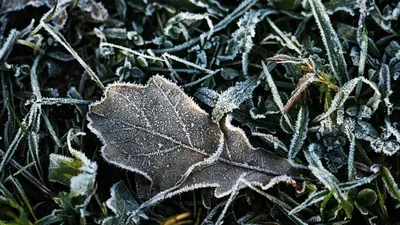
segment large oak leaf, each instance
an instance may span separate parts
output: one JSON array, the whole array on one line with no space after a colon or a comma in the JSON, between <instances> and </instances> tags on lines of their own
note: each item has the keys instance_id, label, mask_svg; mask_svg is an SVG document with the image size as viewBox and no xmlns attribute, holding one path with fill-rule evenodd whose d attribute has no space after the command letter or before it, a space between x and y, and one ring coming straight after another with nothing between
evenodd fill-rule
<instances>
[{"instance_id":1,"label":"large oak leaf","mask_svg":"<svg viewBox=\"0 0 400 225\"><path fill-rule=\"evenodd\" d=\"M245 174L245 179L260 186L267 185L272 178L291 174L291 168L287 160L266 151L252 147L242 130L231 125L229 117L221 125L213 123L209 115L203 110L175 84L159 76L153 76L146 86L122 83L111 84L107 87L104 98L100 101L91 105L88 116L90 129L101 139L104 145L102 149L103 157L110 163L141 174L151 181L153 190L162 191L175 187L180 187L176 193L203 187L216 187L215 195L219 198L230 193L232 188L239 178Z\"/></svg>"}]
</instances>

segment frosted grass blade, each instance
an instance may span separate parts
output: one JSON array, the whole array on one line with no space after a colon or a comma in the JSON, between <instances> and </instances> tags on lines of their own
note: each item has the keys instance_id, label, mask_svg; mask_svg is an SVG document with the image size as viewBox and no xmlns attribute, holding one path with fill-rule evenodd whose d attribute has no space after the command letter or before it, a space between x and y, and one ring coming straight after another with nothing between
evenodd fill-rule
<instances>
[{"instance_id":1,"label":"frosted grass blade","mask_svg":"<svg viewBox=\"0 0 400 225\"><path fill-rule=\"evenodd\" d=\"M338 80L340 86L349 80L349 76L347 70L347 65L343 53L342 47L338 37L332 25L328 15L326 12L325 8L320 0L309 0L310 6L311 4L313 14L316 21L319 29L321 33L322 40L326 49L331 67L333 72L335 76Z\"/></svg>"},{"instance_id":2,"label":"frosted grass blade","mask_svg":"<svg viewBox=\"0 0 400 225\"><path fill-rule=\"evenodd\" d=\"M301 168L307 168L307 167L299 165L293 162L296 156L303 146L304 142L307 137L308 129L309 114L307 106L302 106L300 110L299 111L295 129L294 134L291 140L291 143L289 149L289 162L291 162L292 166L293 166Z\"/></svg>"}]
</instances>

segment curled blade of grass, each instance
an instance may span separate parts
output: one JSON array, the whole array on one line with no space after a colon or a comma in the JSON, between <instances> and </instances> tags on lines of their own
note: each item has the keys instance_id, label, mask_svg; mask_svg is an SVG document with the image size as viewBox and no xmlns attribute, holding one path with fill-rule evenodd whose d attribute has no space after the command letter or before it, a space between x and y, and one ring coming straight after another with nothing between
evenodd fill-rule
<instances>
[{"instance_id":1,"label":"curled blade of grass","mask_svg":"<svg viewBox=\"0 0 400 225\"><path fill-rule=\"evenodd\" d=\"M322 114L316 117L313 122L318 122L324 119L329 116L335 111L342 107L356 86L359 81L367 84L375 91L374 96L371 97L367 103L367 105L371 105L373 111L375 111L380 102L381 94L376 84L373 82L363 77L358 77L351 80L345 84L340 88L340 90L335 96L330 107Z\"/></svg>"},{"instance_id":2,"label":"curled blade of grass","mask_svg":"<svg viewBox=\"0 0 400 225\"><path fill-rule=\"evenodd\" d=\"M33 43L31 42L27 42L29 41L19 39L16 43L22 45L32 48L35 52L39 52L40 54L44 54L44 50L40 49L40 47L39 47Z\"/></svg>"},{"instance_id":3,"label":"curled blade of grass","mask_svg":"<svg viewBox=\"0 0 400 225\"><path fill-rule=\"evenodd\" d=\"M320 0L309 0L309 3L311 6L313 14L318 26L319 30L320 30L323 43L327 52L329 61L333 72L338 81L340 86L349 80L349 74L348 76L347 65L343 53L342 47L338 37L332 25L328 15L326 12L325 8Z\"/></svg>"},{"instance_id":4,"label":"curled blade of grass","mask_svg":"<svg viewBox=\"0 0 400 225\"><path fill-rule=\"evenodd\" d=\"M66 50L75 58L88 73L90 76L96 83L99 87L103 89L105 88L104 86L98 77L95 73L84 61L70 45L60 33L52 26L48 24L47 24L43 21L40 22L43 28L56 39L59 43L63 45Z\"/></svg>"}]
</instances>

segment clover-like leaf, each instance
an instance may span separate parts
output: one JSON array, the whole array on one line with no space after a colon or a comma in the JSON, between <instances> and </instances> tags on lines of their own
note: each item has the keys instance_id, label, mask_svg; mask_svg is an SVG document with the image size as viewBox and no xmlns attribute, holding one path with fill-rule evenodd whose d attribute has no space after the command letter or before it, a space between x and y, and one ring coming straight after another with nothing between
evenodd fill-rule
<instances>
[{"instance_id":1,"label":"clover-like leaf","mask_svg":"<svg viewBox=\"0 0 400 225\"><path fill-rule=\"evenodd\" d=\"M180 187L176 193L204 187L217 187L215 194L218 197L228 195L239 178L246 174L245 180L261 186L269 182L276 182L279 178L271 180L275 175L287 180L286 174L290 173L290 167L286 159L280 158L261 149L252 148L242 129L233 127L228 119L221 125L213 123L209 115L195 104L193 100L180 90L178 86L159 76L154 76L145 87L132 84L113 84L106 89L105 98L98 102L91 105L88 117L90 122L89 127L103 141L102 155L108 162L143 175L152 182L153 191L164 191L176 187Z\"/></svg>"}]
</instances>

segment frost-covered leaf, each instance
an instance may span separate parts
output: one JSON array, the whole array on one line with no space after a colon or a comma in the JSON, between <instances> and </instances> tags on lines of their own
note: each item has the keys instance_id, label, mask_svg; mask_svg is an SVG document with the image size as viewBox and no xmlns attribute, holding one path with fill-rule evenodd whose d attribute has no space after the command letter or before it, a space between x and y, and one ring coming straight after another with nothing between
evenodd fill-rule
<instances>
[{"instance_id":1,"label":"frost-covered leaf","mask_svg":"<svg viewBox=\"0 0 400 225\"><path fill-rule=\"evenodd\" d=\"M391 74L394 80L396 80L399 78L400 74L400 46L396 41L392 41L386 48L385 50L386 52L391 58L389 62L389 66L390 68Z\"/></svg>"},{"instance_id":2,"label":"frost-covered leaf","mask_svg":"<svg viewBox=\"0 0 400 225\"><path fill-rule=\"evenodd\" d=\"M385 119L386 128L385 128L389 133L395 137L396 141L400 144L400 131L395 127L399 124L396 122L392 124L389 120Z\"/></svg>"},{"instance_id":3,"label":"frost-covered leaf","mask_svg":"<svg viewBox=\"0 0 400 225\"><path fill-rule=\"evenodd\" d=\"M194 95L200 100L207 105L211 107L215 107L220 97L220 94L219 94L215 91L211 89L205 88L199 88L195 93Z\"/></svg>"},{"instance_id":4,"label":"frost-covered leaf","mask_svg":"<svg viewBox=\"0 0 400 225\"><path fill-rule=\"evenodd\" d=\"M2 1L2 6L1 4L0 12L1 14L13 11L21 10L26 7L29 6L31 6L38 7L43 5L47 2L44 0L17 0L15 1Z\"/></svg>"},{"instance_id":5,"label":"frost-covered leaf","mask_svg":"<svg viewBox=\"0 0 400 225\"><path fill-rule=\"evenodd\" d=\"M108 17L108 13L103 4L99 2L95 2L94 0L81 0L77 5L83 10L87 12L90 12L92 19L99 21L105 21Z\"/></svg>"},{"instance_id":6,"label":"frost-covered leaf","mask_svg":"<svg viewBox=\"0 0 400 225\"><path fill-rule=\"evenodd\" d=\"M314 17L318 25L321 35L323 42L325 46L331 67L332 70L340 85L341 85L348 81L349 77L347 69L347 66L341 44L337 35L332 25L328 15L326 12L321 0L309 0L310 5L311 5Z\"/></svg>"},{"instance_id":7,"label":"frost-covered leaf","mask_svg":"<svg viewBox=\"0 0 400 225\"><path fill-rule=\"evenodd\" d=\"M74 195L82 195L85 193L81 193L79 186L83 185L86 186L84 183L89 181L95 178L96 173L97 169L97 164L89 160L83 153L76 150L72 148L71 141L73 140L68 140L69 151L73 157L67 157L62 155L54 154L50 154L50 158L49 173L48 178L52 181L61 183L68 186L69 184L71 187L71 193L74 193ZM68 134L71 139L74 138L73 129ZM78 135L82 133L78 133Z\"/></svg>"},{"instance_id":8,"label":"frost-covered leaf","mask_svg":"<svg viewBox=\"0 0 400 225\"><path fill-rule=\"evenodd\" d=\"M223 68L221 71L221 76L226 80L231 80L239 76L240 72L236 70L231 68Z\"/></svg>"},{"instance_id":9,"label":"frost-covered leaf","mask_svg":"<svg viewBox=\"0 0 400 225\"><path fill-rule=\"evenodd\" d=\"M213 121L219 121L225 114L230 112L235 109L239 108L240 104L241 104L246 100L252 97L254 89L258 86L260 82L258 78L254 76L242 82L237 82L235 86L229 88L221 94L213 110L212 115Z\"/></svg>"},{"instance_id":10,"label":"frost-covered leaf","mask_svg":"<svg viewBox=\"0 0 400 225\"><path fill-rule=\"evenodd\" d=\"M38 7L42 6L46 6L50 8L55 5L54 1L44 0L22 0L10 1L6 0L1 2L2 4L0 10L0 14L15 11L21 10L28 6ZM91 14L92 19L99 21L105 21L108 17L108 13L102 4L97 2L93 0L81 0L76 4L81 10L92 13ZM72 3L75 4L74 0L64 0L58 2L57 10L55 12L52 19L56 19L58 24L63 25L68 17L68 16L65 10L68 5Z\"/></svg>"},{"instance_id":11,"label":"frost-covered leaf","mask_svg":"<svg viewBox=\"0 0 400 225\"><path fill-rule=\"evenodd\" d=\"M70 183L70 179L80 173L80 169L82 165L82 161L72 158L61 155L55 154L50 154L50 158L49 173L48 178L49 176L49 180L59 182L65 185L67 185Z\"/></svg>"},{"instance_id":12,"label":"frost-covered leaf","mask_svg":"<svg viewBox=\"0 0 400 225\"><path fill-rule=\"evenodd\" d=\"M400 3L397 3L397 4L394 9L389 6L385 7L385 12L383 15L382 13L376 4L374 3L371 10L370 11L370 16L375 22L379 26L384 30L387 32L391 33L395 33L395 32L392 26L392 21L397 21L400 15Z\"/></svg>"},{"instance_id":13,"label":"frost-covered leaf","mask_svg":"<svg viewBox=\"0 0 400 225\"><path fill-rule=\"evenodd\" d=\"M71 154L74 158L61 155L57 154L50 154L49 175L48 176L50 181L61 183L65 185L70 185L72 181L71 179L77 176L82 173L86 173L95 174L97 169L97 164L94 162L92 162L82 153L73 149L71 146L69 149Z\"/></svg>"},{"instance_id":14,"label":"frost-covered leaf","mask_svg":"<svg viewBox=\"0 0 400 225\"><path fill-rule=\"evenodd\" d=\"M86 220L87 213L86 212L86 208L95 192L96 188L95 184L97 172L97 164L88 159L83 153L77 150L72 147L72 141L76 140L78 135L85 135L81 132L77 132L75 129L70 129L67 135L67 142L68 150L74 158L53 154L50 155L49 175L49 179L55 182L59 182L70 187L68 193L63 193L52 199L58 204L61 209L54 209L51 216L44 217L39 224L49 224L60 221L70 221L70 218L78 215L81 221ZM60 211L69 212L68 214L59 214Z\"/></svg>"},{"instance_id":15,"label":"frost-covered leaf","mask_svg":"<svg viewBox=\"0 0 400 225\"><path fill-rule=\"evenodd\" d=\"M148 219L146 215L141 211L139 210L137 214L132 217L129 216L129 213L135 211L139 209L139 205L135 199L134 199L129 190L124 183L118 182L111 187L111 198L108 199L106 203L107 207L116 215L105 218L102 222L102 225L110 225L117 224L134 225L139 224L141 218Z\"/></svg>"},{"instance_id":16,"label":"frost-covered leaf","mask_svg":"<svg viewBox=\"0 0 400 225\"><path fill-rule=\"evenodd\" d=\"M383 153L390 156L396 153L400 150L400 143L396 140L389 139L393 133L391 132L395 132L390 125L391 124L387 124L387 128L384 129L383 135L379 136L378 133L373 127L370 123L363 121L358 121L356 125L356 130L355 134L357 139L362 139L368 141L369 141L371 147L375 152L379 153ZM397 138L396 134L393 135Z\"/></svg>"},{"instance_id":17,"label":"frost-covered leaf","mask_svg":"<svg viewBox=\"0 0 400 225\"><path fill-rule=\"evenodd\" d=\"M291 173L289 165L287 161L263 150L252 147L242 130L231 125L229 117L221 127L212 121L208 114L200 108L174 84L159 76L154 76L145 87L131 84L113 84L106 89L105 98L101 101L91 105L88 117L90 122L89 127L104 143L102 150L103 157L109 162L121 167L141 174L151 181L155 191L167 191L176 190L170 195L202 187L216 187L215 196L220 197L229 194L239 178L243 176L246 180L267 188L267 184L273 177Z\"/></svg>"}]
</instances>

